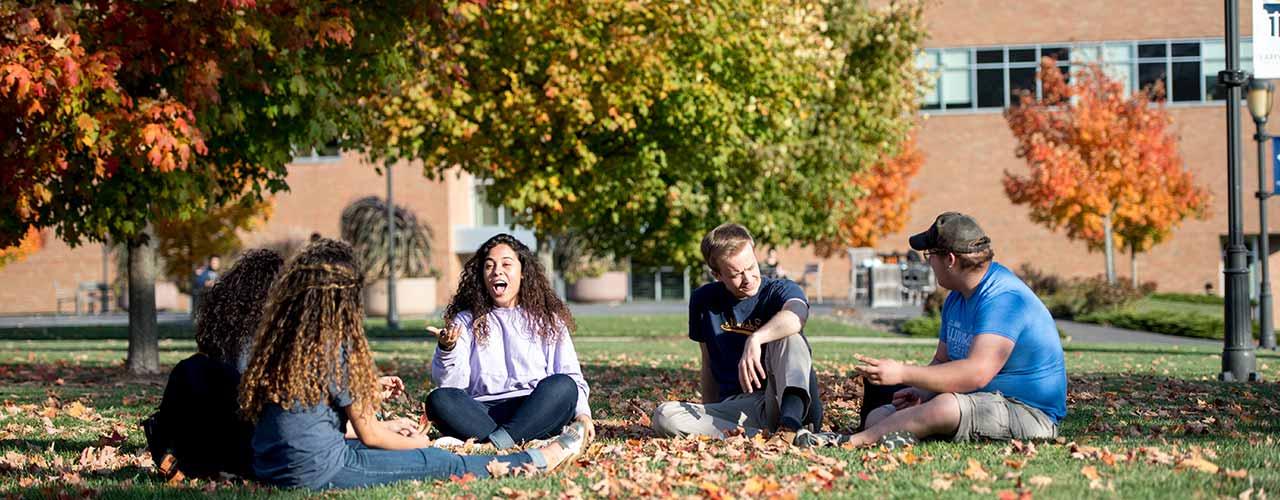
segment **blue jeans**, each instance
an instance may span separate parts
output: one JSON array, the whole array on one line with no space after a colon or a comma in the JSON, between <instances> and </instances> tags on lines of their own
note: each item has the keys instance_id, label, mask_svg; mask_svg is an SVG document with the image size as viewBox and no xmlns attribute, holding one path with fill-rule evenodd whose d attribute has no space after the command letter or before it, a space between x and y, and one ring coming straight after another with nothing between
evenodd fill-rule
<instances>
[{"instance_id":1,"label":"blue jeans","mask_svg":"<svg viewBox=\"0 0 1280 500\"><path fill-rule=\"evenodd\" d=\"M512 469L534 461L528 453L521 453L497 456L459 455L437 448L426 448L406 450L387 450L368 448L356 440L347 440L344 467L320 489L343 488L355 488L378 485L407 480L447 479L451 476L462 476L470 472L480 479L490 476L486 466L492 460L507 463Z\"/></svg>"},{"instance_id":2,"label":"blue jeans","mask_svg":"<svg viewBox=\"0 0 1280 500\"><path fill-rule=\"evenodd\" d=\"M501 450L529 440L546 438L555 434L574 417L578 394L577 384L568 375L556 374L541 380L530 395L497 400L480 402L468 395L464 390L455 388L438 388L431 392L427 399L429 417L439 428L443 434L465 440L469 439L488 440Z\"/></svg>"}]
</instances>

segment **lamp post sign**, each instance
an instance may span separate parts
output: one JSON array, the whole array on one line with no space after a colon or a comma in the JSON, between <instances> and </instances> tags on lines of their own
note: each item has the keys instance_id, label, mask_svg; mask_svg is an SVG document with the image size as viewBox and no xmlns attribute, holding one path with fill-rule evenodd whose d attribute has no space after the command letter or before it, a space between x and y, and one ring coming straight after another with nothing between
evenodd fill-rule
<instances>
[{"instance_id":1,"label":"lamp post sign","mask_svg":"<svg viewBox=\"0 0 1280 500\"><path fill-rule=\"evenodd\" d=\"M1272 153L1273 175L1273 194L1280 195L1280 136L1272 137Z\"/></svg>"},{"instance_id":2,"label":"lamp post sign","mask_svg":"<svg viewBox=\"0 0 1280 500\"><path fill-rule=\"evenodd\" d=\"M1252 60L1255 79L1280 79L1280 1L1272 0L1253 0L1252 16L1253 50Z\"/></svg>"}]
</instances>

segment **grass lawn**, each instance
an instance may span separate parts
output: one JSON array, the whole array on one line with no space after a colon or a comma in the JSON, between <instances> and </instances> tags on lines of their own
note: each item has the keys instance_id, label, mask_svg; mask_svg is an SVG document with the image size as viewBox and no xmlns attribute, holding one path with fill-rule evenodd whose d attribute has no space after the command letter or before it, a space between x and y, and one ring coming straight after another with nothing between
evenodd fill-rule
<instances>
[{"instance_id":1,"label":"grass lawn","mask_svg":"<svg viewBox=\"0 0 1280 500\"><path fill-rule=\"evenodd\" d=\"M769 443L738 438L725 442L653 439L643 422L657 400L695 398L697 345L683 338L680 318L634 317L600 318L601 330L588 329L596 318L581 318L584 333L575 340L591 390L600 438L577 464L549 476L412 482L359 491L327 493L339 498L476 497L525 498L552 495L620 497L690 495L718 498L749 496L935 497L941 494L981 498L1023 492L1038 497L1215 498L1280 491L1280 384L1280 356L1259 353L1259 371L1268 383L1226 386L1212 380L1221 367L1217 350L1071 344L1067 351L1071 413L1063 424L1060 442L1035 443L1034 450L1002 443L966 444L930 442L906 451L826 449L815 452L781 449ZM169 485L154 477L137 422L156 408L163 386L163 377L131 378L119 372L126 345L122 339L78 339L70 340L0 340L0 495L34 496L177 497L310 496L306 492L277 490L238 483L200 481ZM855 427L860 387L852 372L852 353L925 361L932 352L931 346L814 342L815 359L824 388L829 428L846 431ZM377 361L384 371L403 376L414 393L429 390L430 342L374 340ZM190 339L162 340L162 362L169 366L194 350ZM651 337L637 341L618 336Z\"/></svg>"},{"instance_id":2,"label":"grass lawn","mask_svg":"<svg viewBox=\"0 0 1280 500\"><path fill-rule=\"evenodd\" d=\"M687 316L682 314L656 314L652 315L581 315L576 318L579 336L606 337L663 337L682 336L687 333ZM46 327L0 328L0 340L35 340L48 339L73 340L128 339L127 326L59 326ZM426 337L425 325L442 326L442 321L438 318L430 320L417 319L402 321L398 332L387 328L385 320L380 318L371 318L366 321L366 333L371 338L405 338ZM852 325L827 317L815 317L807 324L806 333L811 336L895 336L894 334ZM190 339L194 337L194 331L190 324L162 324L158 326L161 339Z\"/></svg>"}]
</instances>

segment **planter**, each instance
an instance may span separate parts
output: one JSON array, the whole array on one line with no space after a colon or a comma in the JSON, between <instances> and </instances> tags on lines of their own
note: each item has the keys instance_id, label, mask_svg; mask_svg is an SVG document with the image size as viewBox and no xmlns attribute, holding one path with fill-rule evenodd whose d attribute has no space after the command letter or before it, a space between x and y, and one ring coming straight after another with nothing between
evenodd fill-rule
<instances>
[{"instance_id":1,"label":"planter","mask_svg":"<svg viewBox=\"0 0 1280 500\"><path fill-rule=\"evenodd\" d=\"M620 271L605 272L599 277L580 279L568 286L566 293L569 299L576 302L609 303L623 302L627 297L628 273Z\"/></svg>"},{"instance_id":2,"label":"planter","mask_svg":"<svg viewBox=\"0 0 1280 500\"><path fill-rule=\"evenodd\" d=\"M433 277L423 278L397 278L396 283L396 299L397 311L399 315L425 315L434 312L436 308L436 297L437 279ZM364 302L366 315L386 317L388 301L387 294L387 280L381 279L369 284L364 290Z\"/></svg>"}]
</instances>

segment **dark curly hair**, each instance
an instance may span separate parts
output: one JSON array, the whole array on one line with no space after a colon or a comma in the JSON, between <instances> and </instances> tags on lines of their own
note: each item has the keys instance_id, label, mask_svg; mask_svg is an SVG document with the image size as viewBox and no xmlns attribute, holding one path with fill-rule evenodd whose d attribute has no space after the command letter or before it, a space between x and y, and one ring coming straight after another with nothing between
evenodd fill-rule
<instances>
[{"instance_id":1,"label":"dark curly hair","mask_svg":"<svg viewBox=\"0 0 1280 500\"><path fill-rule=\"evenodd\" d=\"M483 320L496 306L485 282L485 261L490 251L498 245L506 245L517 254L521 267L521 282L517 304L523 308L527 328L549 344L560 341L561 326L571 332L576 331L576 323L567 307L554 292L540 261L528 247L510 234L502 233L488 239L464 265L457 291L451 300L444 314L445 325L451 325L461 312L470 311L472 315L471 329L476 343L482 345L487 341L489 332L488 322Z\"/></svg>"},{"instance_id":2,"label":"dark curly hair","mask_svg":"<svg viewBox=\"0 0 1280 500\"><path fill-rule=\"evenodd\" d=\"M242 254L231 268L206 292L195 318L195 336L198 350L213 359L233 366L255 334L269 290L284 262L279 253L269 249L252 249Z\"/></svg>"},{"instance_id":3,"label":"dark curly hair","mask_svg":"<svg viewBox=\"0 0 1280 500\"><path fill-rule=\"evenodd\" d=\"M322 238L307 245L302 252L290 260L270 292L255 339L253 355L240 386L241 415L255 422L266 404L277 404L286 409L315 406L332 396L332 388L348 390L353 400L353 409L360 415L373 415L379 405L376 371L363 328L362 281L351 246L344 242Z\"/></svg>"}]
</instances>

